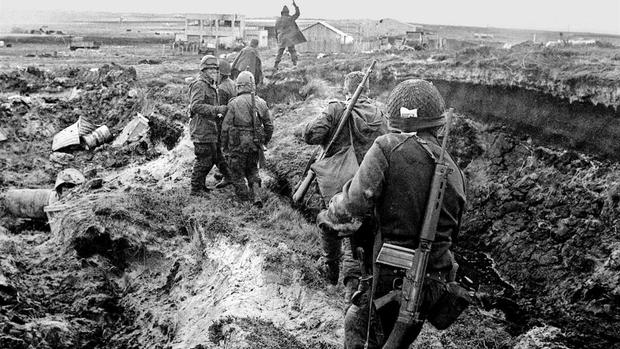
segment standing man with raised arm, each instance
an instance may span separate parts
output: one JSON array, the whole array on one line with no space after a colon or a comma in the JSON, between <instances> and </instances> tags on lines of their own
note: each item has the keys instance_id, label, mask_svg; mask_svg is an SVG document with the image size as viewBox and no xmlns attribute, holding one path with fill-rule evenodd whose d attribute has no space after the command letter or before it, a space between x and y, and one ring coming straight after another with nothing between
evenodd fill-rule
<instances>
[{"instance_id":1,"label":"standing man with raised arm","mask_svg":"<svg viewBox=\"0 0 620 349\"><path fill-rule=\"evenodd\" d=\"M278 42L278 52L275 60L274 69L277 69L286 48L290 54L293 66L296 66L298 58L295 48L296 45L307 41L303 34L300 30L295 21L300 15L299 7L293 0L293 5L296 11L294 15L289 15L289 10L287 6L284 6L281 12L281 17L277 19L275 26L276 35Z\"/></svg>"}]
</instances>

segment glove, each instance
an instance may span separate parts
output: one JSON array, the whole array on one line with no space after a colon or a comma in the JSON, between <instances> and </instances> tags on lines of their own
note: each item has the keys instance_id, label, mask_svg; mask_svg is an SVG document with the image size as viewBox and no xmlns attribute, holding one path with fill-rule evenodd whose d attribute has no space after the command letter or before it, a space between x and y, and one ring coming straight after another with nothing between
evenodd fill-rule
<instances>
[{"instance_id":1,"label":"glove","mask_svg":"<svg viewBox=\"0 0 620 349\"><path fill-rule=\"evenodd\" d=\"M223 116L227 113L228 107L226 106L217 106L216 108L217 114L221 114Z\"/></svg>"},{"instance_id":2,"label":"glove","mask_svg":"<svg viewBox=\"0 0 620 349\"><path fill-rule=\"evenodd\" d=\"M336 217L328 210L322 210L317 216L316 222L319 228L328 230L338 234L338 236L343 237L349 236L356 232L361 227L361 221L354 219L347 222L342 222Z\"/></svg>"}]
</instances>

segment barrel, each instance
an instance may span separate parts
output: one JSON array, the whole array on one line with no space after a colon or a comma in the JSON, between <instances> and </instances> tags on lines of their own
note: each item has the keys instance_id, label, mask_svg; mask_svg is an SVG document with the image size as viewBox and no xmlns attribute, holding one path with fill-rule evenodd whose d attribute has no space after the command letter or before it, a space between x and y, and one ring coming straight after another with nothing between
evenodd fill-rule
<instances>
[{"instance_id":1,"label":"barrel","mask_svg":"<svg viewBox=\"0 0 620 349\"><path fill-rule=\"evenodd\" d=\"M87 150L92 149L110 140L111 140L112 136L109 129L106 125L103 125L92 132L92 133L82 137L82 139L84 146Z\"/></svg>"},{"instance_id":2,"label":"barrel","mask_svg":"<svg viewBox=\"0 0 620 349\"><path fill-rule=\"evenodd\" d=\"M5 210L16 217L27 218L46 218L44 207L58 200L55 190L49 189L10 189L3 195Z\"/></svg>"}]
</instances>

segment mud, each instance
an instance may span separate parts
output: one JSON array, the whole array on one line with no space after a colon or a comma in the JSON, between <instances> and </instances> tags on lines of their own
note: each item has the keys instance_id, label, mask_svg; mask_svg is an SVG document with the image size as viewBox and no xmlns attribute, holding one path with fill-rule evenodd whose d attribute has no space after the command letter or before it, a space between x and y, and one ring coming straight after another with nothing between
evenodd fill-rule
<instances>
[{"instance_id":1,"label":"mud","mask_svg":"<svg viewBox=\"0 0 620 349\"><path fill-rule=\"evenodd\" d=\"M205 199L187 196L194 149L181 125L186 121L186 89L182 81L140 80L133 68L110 65L94 70L68 68L55 71L23 70L0 74L0 82L12 91L2 95L1 119L7 120L9 140L0 144L2 175L0 186L50 187L57 171L67 166L93 170L103 179L100 185L73 189L61 202L68 207L57 216L62 228L51 230L40 222L0 217L0 347L17 348L185 348L248 347L337 348L342 344L343 287L327 287L315 265L320 255L317 227L310 223L322 205L314 187L298 210L291 208L289 198L313 149L303 143L295 133L334 98L342 98L338 88L346 71L364 68L366 56L350 60L323 61L270 75L259 91L269 103L276 128L262 176L267 188L258 192L266 207L262 210L233 202L231 189L215 192ZM510 99L521 102L532 96L518 88L533 86L530 80L503 90L511 93L495 107L479 103L482 117L463 107L458 109L450 149L468 175L470 201L459 243L459 261L476 286L495 295L496 310L468 309L450 329L441 333L426 325L414 348L607 348L619 345L619 262L620 170L618 163L553 146L543 143L529 129L519 134L489 121L492 113L505 113L513 120L528 109L509 107ZM138 111L156 116L151 118L152 135L135 145L116 149L104 145L91 152L77 151L50 159L50 136L85 114L118 132ZM463 52L439 74L453 73L465 79L474 76L469 58L490 52ZM379 69L374 77L379 86L370 94L384 102L388 89L402 76L389 69ZM486 89L450 80L450 103L457 104L465 91L480 96ZM548 96L541 98L540 114L573 109ZM408 60L386 55L381 62L405 70ZM30 96L7 98L18 91L29 91ZM409 65L413 75L427 64ZM559 98L578 90L560 89ZM585 92L585 79L574 83ZM603 118L610 118L609 109L602 108ZM543 134L542 125L528 119ZM496 76L486 82L502 81ZM584 115L593 108L585 105Z\"/></svg>"}]
</instances>

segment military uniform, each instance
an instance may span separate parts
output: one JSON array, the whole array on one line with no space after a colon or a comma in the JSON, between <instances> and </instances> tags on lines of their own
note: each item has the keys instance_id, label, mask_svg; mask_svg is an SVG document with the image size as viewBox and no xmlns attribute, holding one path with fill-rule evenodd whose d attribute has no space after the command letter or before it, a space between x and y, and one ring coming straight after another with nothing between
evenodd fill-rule
<instances>
[{"instance_id":1,"label":"military uniform","mask_svg":"<svg viewBox=\"0 0 620 349\"><path fill-rule=\"evenodd\" d=\"M228 111L224 119L222 129L222 147L227 158L231 173L231 178L238 198L244 201L254 201L253 185L260 186L260 179L258 172L259 153L262 149L262 145L267 144L271 138L273 131L269 110L266 103L262 98L255 96L255 116L252 112L252 96L250 92L239 91L239 95L229 102ZM245 181L247 178L247 186Z\"/></svg>"},{"instance_id":2,"label":"military uniform","mask_svg":"<svg viewBox=\"0 0 620 349\"><path fill-rule=\"evenodd\" d=\"M365 96L360 96L350 116L353 127L351 134L353 138L353 143L358 163L361 163L365 154L377 137L388 132L387 119L382 111L374 101ZM319 117L308 123L303 132L304 140L309 144L319 144L325 148L336 130L346 107L345 102L332 101ZM322 229L322 246L327 269L326 272L328 280L333 284L337 283L339 265L342 252L342 244L341 239L330 231ZM345 241L343 265L344 283L346 285L360 276L359 264L356 260L357 257L354 252L355 248L364 244L362 241ZM350 124L346 123L325 157L329 157L339 152L342 148L350 146ZM366 218L359 230L374 230L375 226L374 218Z\"/></svg>"},{"instance_id":3,"label":"military uniform","mask_svg":"<svg viewBox=\"0 0 620 349\"><path fill-rule=\"evenodd\" d=\"M226 160L222 152L221 143L221 132L223 117L217 119L218 135L218 142L216 152L216 157L215 161L216 166L224 178L224 182L220 182L215 188L219 188L220 185L230 183L226 180L230 180L230 171ZM219 105L227 105L230 100L236 96L236 87L233 81L227 76L222 76L218 88Z\"/></svg>"},{"instance_id":4,"label":"military uniform","mask_svg":"<svg viewBox=\"0 0 620 349\"><path fill-rule=\"evenodd\" d=\"M218 114L226 113L226 106L219 106L219 100L218 91L214 81L204 74L201 74L198 78L191 83L189 88L190 104L189 108L190 116L190 138L194 144L195 160L192 174L191 183L192 192L197 192L206 190L205 180L207 176L217 159L218 125L217 127Z\"/></svg>"},{"instance_id":5,"label":"military uniform","mask_svg":"<svg viewBox=\"0 0 620 349\"><path fill-rule=\"evenodd\" d=\"M374 212L379 225L378 231L365 238L376 240L372 256L366 260L366 268L372 269L380 244L385 242L412 249L416 249L429 195L429 189L435 167L434 158L440 158L441 148L435 135L437 128L445 122L442 115L444 103L439 93L430 83L420 80L407 80L397 86L388 99L389 126L416 133L395 132L380 136L366 154L355 177L345 184L341 193L335 195L328 206L325 222L342 222ZM465 183L463 174L450 156L446 153L446 161L450 170L444 195L436 233L427 267L427 276L422 290L421 319L429 318L441 308L441 302L447 291L446 284L447 276L453 267L454 258L450 250L453 238L458 233L465 204ZM366 337L370 296L367 292L349 308L345 317L345 345L347 349L364 347ZM380 348L394 326L399 310L399 302L392 302L373 313L368 348ZM376 299L389 293L404 275L405 271L375 264L373 273L376 290L372 297ZM421 323L413 327L406 339L413 342L421 329ZM403 107L412 109L405 119L398 116Z\"/></svg>"},{"instance_id":6,"label":"military uniform","mask_svg":"<svg viewBox=\"0 0 620 349\"><path fill-rule=\"evenodd\" d=\"M262 74L262 63L257 48L251 46L247 46L241 50L235 59L232 65L232 73L231 77L235 79L239 72L247 70L251 72L255 76L256 84L261 84L263 79Z\"/></svg>"},{"instance_id":7,"label":"military uniform","mask_svg":"<svg viewBox=\"0 0 620 349\"><path fill-rule=\"evenodd\" d=\"M291 16L289 13L288 7L284 6L280 17L276 20L275 29L278 42L278 52L275 61L275 66L276 70L282 58L283 54L286 48L290 54L294 66L297 62L297 54L294 45L306 42L306 39L298 27L295 21L300 15L299 7L295 4L293 4L295 8L295 14Z\"/></svg>"}]
</instances>

